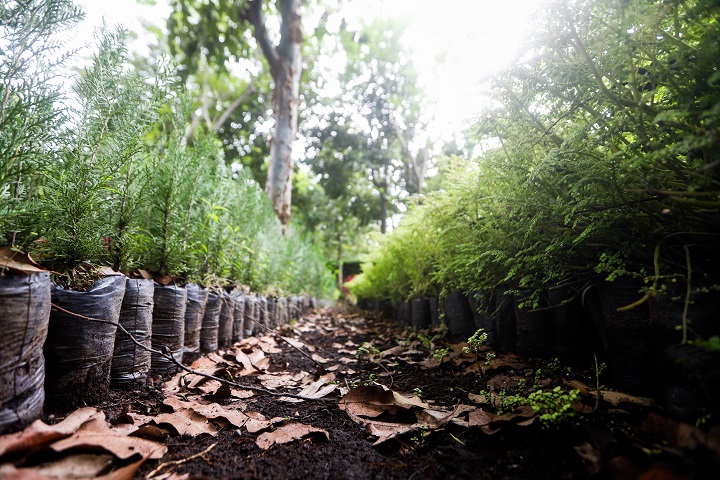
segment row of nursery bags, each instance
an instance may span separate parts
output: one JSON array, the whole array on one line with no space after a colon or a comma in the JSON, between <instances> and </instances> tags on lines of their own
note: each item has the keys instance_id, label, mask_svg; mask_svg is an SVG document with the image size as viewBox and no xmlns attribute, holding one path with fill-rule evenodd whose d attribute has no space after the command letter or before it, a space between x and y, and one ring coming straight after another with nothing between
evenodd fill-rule
<instances>
[{"instance_id":1,"label":"row of nursery bags","mask_svg":"<svg viewBox=\"0 0 720 480\"><path fill-rule=\"evenodd\" d=\"M192 283L185 285L161 284L153 280L128 278L123 275L108 276L96 281L88 291L67 290L52 283L48 271L26 275L0 275L0 322L4 336L0 340L0 433L19 428L40 416L46 399L56 405L69 404L80 399L89 402L100 400L110 386L144 384L149 374L164 375L176 372L184 354L206 353L230 346L244 337L254 335L299 317L314 306L314 299L306 296L266 297L236 289L208 288Z\"/></svg>"},{"instance_id":2,"label":"row of nursery bags","mask_svg":"<svg viewBox=\"0 0 720 480\"><path fill-rule=\"evenodd\" d=\"M485 345L500 353L516 353L526 358L557 359L566 366L594 369L595 359L606 366L601 375L601 381L613 389L651 399L663 406L675 417L690 422L720 415L720 350L716 347L720 329L720 296L715 289L696 281L688 295L687 283L677 282L664 285L643 303L643 282L630 278L621 278L612 282L600 280L576 288L556 287L543 291L499 289L494 292L451 292L443 298L423 298L395 304L384 300L366 301L361 306L395 319L402 325L421 329L445 324L449 343L465 342L480 328L486 335ZM535 304L532 300L532 293L540 293Z\"/></svg>"}]
</instances>

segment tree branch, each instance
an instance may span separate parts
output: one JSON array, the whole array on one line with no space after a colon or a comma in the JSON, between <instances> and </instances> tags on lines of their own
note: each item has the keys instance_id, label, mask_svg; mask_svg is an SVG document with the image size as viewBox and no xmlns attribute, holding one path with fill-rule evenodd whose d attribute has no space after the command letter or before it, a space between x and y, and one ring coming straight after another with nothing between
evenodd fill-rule
<instances>
[{"instance_id":1,"label":"tree branch","mask_svg":"<svg viewBox=\"0 0 720 480\"><path fill-rule=\"evenodd\" d=\"M249 0L247 7L241 14L241 18L247 18L253 26L253 34L261 49L270 67L271 72L274 78L279 70L279 56L276 48L271 41L268 34L265 23L265 19L262 11L264 0Z\"/></svg>"},{"instance_id":2,"label":"tree branch","mask_svg":"<svg viewBox=\"0 0 720 480\"><path fill-rule=\"evenodd\" d=\"M225 109L221 115L213 122L213 129L216 133L225 123L234 110L242 104L250 95L256 91L255 86L251 85L238 97L233 101L229 107Z\"/></svg>"}]
</instances>

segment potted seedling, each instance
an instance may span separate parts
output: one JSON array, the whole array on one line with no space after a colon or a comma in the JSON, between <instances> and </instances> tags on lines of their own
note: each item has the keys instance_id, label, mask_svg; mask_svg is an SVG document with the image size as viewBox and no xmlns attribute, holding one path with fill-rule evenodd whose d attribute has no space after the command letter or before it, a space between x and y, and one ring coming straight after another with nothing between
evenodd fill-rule
<instances>
[{"instance_id":1,"label":"potted seedling","mask_svg":"<svg viewBox=\"0 0 720 480\"><path fill-rule=\"evenodd\" d=\"M141 78L126 70L125 32L119 30L99 34L98 52L78 80L74 90L78 107L71 112L58 157L48 168L42 183L44 191L40 204L42 241L35 245L43 261L55 274L52 295L54 306L50 321L46 353L49 361L47 391L58 401L79 398L98 399L108 385L118 319L125 290L125 276L109 268L119 250L112 247L115 215L125 197L117 194L119 174L139 156L139 145L149 125L147 88Z\"/></svg>"},{"instance_id":2,"label":"potted seedling","mask_svg":"<svg viewBox=\"0 0 720 480\"><path fill-rule=\"evenodd\" d=\"M62 98L54 78L56 70L67 57L58 38L58 34L74 25L82 17L80 12L69 0L39 0L5 5L0 10L0 36L4 40L0 52L0 193L0 247L0 269L0 328L3 334L0 344L0 363L3 367L0 392L0 434L30 423L42 414L44 400L45 360L43 348L47 335L51 301L50 274L25 253L37 226L32 219L37 197L37 175L54 156L63 112L56 103Z\"/></svg>"}]
</instances>

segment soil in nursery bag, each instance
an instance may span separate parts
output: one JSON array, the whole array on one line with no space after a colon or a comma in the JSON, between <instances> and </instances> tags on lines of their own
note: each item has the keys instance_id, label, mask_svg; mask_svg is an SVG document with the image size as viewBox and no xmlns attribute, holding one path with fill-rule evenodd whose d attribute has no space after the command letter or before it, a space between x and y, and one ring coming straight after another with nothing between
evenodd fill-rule
<instances>
[{"instance_id":1,"label":"soil in nursery bag","mask_svg":"<svg viewBox=\"0 0 720 480\"><path fill-rule=\"evenodd\" d=\"M278 300L278 319L279 325L284 325L289 322L288 303L288 299L285 297L279 297Z\"/></svg>"},{"instance_id":2,"label":"soil in nursery bag","mask_svg":"<svg viewBox=\"0 0 720 480\"><path fill-rule=\"evenodd\" d=\"M716 292L697 289L691 292L686 307L687 283L677 282L665 286L665 293L652 296L648 302L653 333L655 357L661 388L659 399L674 416L693 423L703 417L720 414L720 352L703 344L703 341L720 335L720 304ZM687 323L687 342L683 345L683 315Z\"/></svg>"},{"instance_id":3,"label":"soil in nursery bag","mask_svg":"<svg viewBox=\"0 0 720 480\"><path fill-rule=\"evenodd\" d=\"M257 329L258 330L254 330L256 335L263 334L265 330L261 327L271 328L270 321L269 309L268 304L268 298L264 296L258 297L258 302L259 312L258 317L259 325L256 325Z\"/></svg>"},{"instance_id":4,"label":"soil in nursery bag","mask_svg":"<svg viewBox=\"0 0 720 480\"><path fill-rule=\"evenodd\" d=\"M244 294L236 290L232 294L234 298L234 306L235 310L234 315L232 339L233 344L234 343L244 339L245 312L246 306L246 298Z\"/></svg>"},{"instance_id":5,"label":"soil in nursery bag","mask_svg":"<svg viewBox=\"0 0 720 480\"><path fill-rule=\"evenodd\" d=\"M171 356L176 362L181 362L184 351L184 338L185 316L187 297L187 291L185 287L172 284L164 285L154 282L154 303L152 317L152 348ZM151 361L151 371L156 374L167 374L176 372L178 367L172 360L152 352Z\"/></svg>"},{"instance_id":6,"label":"soil in nursery bag","mask_svg":"<svg viewBox=\"0 0 720 480\"><path fill-rule=\"evenodd\" d=\"M612 387L621 391L645 397L653 397L656 392L656 385L652 333L647 302L626 311L618 311L618 308L625 307L637 301L643 295L639 292L641 283L631 279L620 279L613 282L602 282L599 286L599 296L602 309L605 346L608 368L612 383Z\"/></svg>"},{"instance_id":7,"label":"soil in nursery bag","mask_svg":"<svg viewBox=\"0 0 720 480\"><path fill-rule=\"evenodd\" d=\"M411 301L411 316L413 328L420 329L425 329L430 327L431 323L430 303L428 299L416 299Z\"/></svg>"},{"instance_id":8,"label":"soil in nursery bag","mask_svg":"<svg viewBox=\"0 0 720 480\"><path fill-rule=\"evenodd\" d=\"M473 314L473 322L476 330L483 329L487 336L486 344L491 347L496 347L497 343L497 331L495 319L492 314L494 310L492 306L494 303L492 295L488 292L478 291L474 291L467 297Z\"/></svg>"},{"instance_id":9,"label":"soil in nursery bag","mask_svg":"<svg viewBox=\"0 0 720 480\"><path fill-rule=\"evenodd\" d=\"M515 352L517 347L517 330L514 303L514 295L507 289L498 289L495 295L495 306L494 315L496 327L497 343L497 350L501 353Z\"/></svg>"},{"instance_id":10,"label":"soil in nursery bag","mask_svg":"<svg viewBox=\"0 0 720 480\"><path fill-rule=\"evenodd\" d=\"M208 297L208 290L194 283L190 283L186 285L187 295L187 305L185 315L185 333L184 348L186 353L197 353L200 349L200 331Z\"/></svg>"},{"instance_id":11,"label":"soil in nursery bag","mask_svg":"<svg viewBox=\"0 0 720 480\"><path fill-rule=\"evenodd\" d=\"M0 274L0 330L2 334L0 341L0 434L20 427L33 421L41 415L45 396L43 386L45 375L45 364L43 348L47 335L51 301L50 291L51 287L49 272L40 272L29 275Z\"/></svg>"},{"instance_id":12,"label":"soil in nursery bag","mask_svg":"<svg viewBox=\"0 0 720 480\"><path fill-rule=\"evenodd\" d=\"M221 307L220 311L218 337L218 346L221 348L226 348L232 344L232 339L234 323L235 307L235 298L225 291L222 291L220 298Z\"/></svg>"},{"instance_id":13,"label":"soil in nursery bag","mask_svg":"<svg viewBox=\"0 0 720 480\"><path fill-rule=\"evenodd\" d=\"M151 348L151 336L154 289L152 279L127 279L124 296L120 312L119 323L128 333L118 329L116 336L111 371L111 384L119 386L134 383L144 384L150 369L150 352L133 341L130 335L138 342L148 348Z\"/></svg>"},{"instance_id":14,"label":"soil in nursery bag","mask_svg":"<svg viewBox=\"0 0 720 480\"><path fill-rule=\"evenodd\" d=\"M202 321L200 333L200 351L204 353L213 352L218 349L218 341L219 321L221 306L221 298L219 293L213 291L209 291L205 310Z\"/></svg>"},{"instance_id":15,"label":"soil in nursery bag","mask_svg":"<svg viewBox=\"0 0 720 480\"><path fill-rule=\"evenodd\" d=\"M437 297L430 297L428 301L429 303L429 307L431 319L431 327L439 327L441 323L440 316L439 305L439 301Z\"/></svg>"},{"instance_id":16,"label":"soil in nursery bag","mask_svg":"<svg viewBox=\"0 0 720 480\"><path fill-rule=\"evenodd\" d=\"M247 295L243 298L245 298L244 322L243 327L243 336L246 338L253 336L253 332L257 321L257 310L258 312L256 297L252 295Z\"/></svg>"},{"instance_id":17,"label":"soil in nursery bag","mask_svg":"<svg viewBox=\"0 0 720 480\"><path fill-rule=\"evenodd\" d=\"M445 298L444 303L444 308L446 320L448 327L448 338L451 343L459 343L467 340L475 331L473 320L472 311L465 295L459 291L450 292Z\"/></svg>"},{"instance_id":18,"label":"soil in nursery bag","mask_svg":"<svg viewBox=\"0 0 720 480\"><path fill-rule=\"evenodd\" d=\"M271 297L267 299L267 312L268 324L272 329L279 324L277 316L278 311L277 306L277 298Z\"/></svg>"},{"instance_id":19,"label":"soil in nursery bag","mask_svg":"<svg viewBox=\"0 0 720 480\"><path fill-rule=\"evenodd\" d=\"M410 326L412 321L411 315L412 315L410 302L405 301L398 304L397 311L397 319L400 326Z\"/></svg>"},{"instance_id":20,"label":"soil in nursery bag","mask_svg":"<svg viewBox=\"0 0 720 480\"><path fill-rule=\"evenodd\" d=\"M46 365L46 391L48 403L57 405L77 400L90 401L102 399L109 386L111 367L118 321L125 291L126 279L125 275L114 275L97 280L88 291L83 292L65 289L56 285L52 286L52 301L58 308L53 307L51 312L47 340L45 345Z\"/></svg>"},{"instance_id":21,"label":"soil in nursery bag","mask_svg":"<svg viewBox=\"0 0 720 480\"><path fill-rule=\"evenodd\" d=\"M517 353L523 356L548 359L554 356L554 327L550 312L542 307L547 307L542 303L536 310L531 304L530 297L532 291L524 290L515 295L515 314L517 338Z\"/></svg>"},{"instance_id":22,"label":"soil in nursery bag","mask_svg":"<svg viewBox=\"0 0 720 480\"><path fill-rule=\"evenodd\" d=\"M563 364L571 366L587 366L592 362L593 346L590 336L592 321L583 307L580 293L568 287L559 286L548 289L548 302L551 307L551 312L554 328L555 354Z\"/></svg>"}]
</instances>

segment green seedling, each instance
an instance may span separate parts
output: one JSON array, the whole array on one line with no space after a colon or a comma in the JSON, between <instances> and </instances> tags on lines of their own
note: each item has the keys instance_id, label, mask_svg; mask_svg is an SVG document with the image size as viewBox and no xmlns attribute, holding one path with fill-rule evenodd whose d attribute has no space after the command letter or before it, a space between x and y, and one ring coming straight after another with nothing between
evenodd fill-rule
<instances>
[{"instance_id":1,"label":"green seedling","mask_svg":"<svg viewBox=\"0 0 720 480\"><path fill-rule=\"evenodd\" d=\"M572 404L580 399L580 391L576 389L567 391L563 391L560 386L556 386L552 391L543 391L539 390L530 394L527 399L528 403L539 416L542 423L546 426L558 426L569 422L575 417L575 412L572 408Z\"/></svg>"},{"instance_id":2,"label":"green seedling","mask_svg":"<svg viewBox=\"0 0 720 480\"><path fill-rule=\"evenodd\" d=\"M420 398L422 397L423 393L421 389L417 387L413 389L413 394Z\"/></svg>"},{"instance_id":3,"label":"green seedling","mask_svg":"<svg viewBox=\"0 0 720 480\"><path fill-rule=\"evenodd\" d=\"M483 329L478 329L468 340L468 346L463 348L463 352L467 354L472 354L477 356L480 352L481 348L487 340L488 336Z\"/></svg>"},{"instance_id":4,"label":"green seedling","mask_svg":"<svg viewBox=\"0 0 720 480\"><path fill-rule=\"evenodd\" d=\"M450 349L446 348L441 348L443 349L436 349L433 354L433 357L441 364L444 358L444 357L448 355Z\"/></svg>"}]
</instances>

